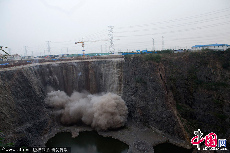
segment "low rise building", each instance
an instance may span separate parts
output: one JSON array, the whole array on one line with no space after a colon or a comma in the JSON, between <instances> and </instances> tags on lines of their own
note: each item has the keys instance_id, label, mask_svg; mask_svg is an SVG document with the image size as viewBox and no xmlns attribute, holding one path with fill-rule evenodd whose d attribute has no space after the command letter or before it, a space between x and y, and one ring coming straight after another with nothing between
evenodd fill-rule
<instances>
[{"instance_id":1,"label":"low rise building","mask_svg":"<svg viewBox=\"0 0 230 153\"><path fill-rule=\"evenodd\" d=\"M230 48L230 45L226 44L211 44L207 45L198 45L192 46L192 50L197 50L208 49L220 51L224 51L229 48Z\"/></svg>"}]
</instances>

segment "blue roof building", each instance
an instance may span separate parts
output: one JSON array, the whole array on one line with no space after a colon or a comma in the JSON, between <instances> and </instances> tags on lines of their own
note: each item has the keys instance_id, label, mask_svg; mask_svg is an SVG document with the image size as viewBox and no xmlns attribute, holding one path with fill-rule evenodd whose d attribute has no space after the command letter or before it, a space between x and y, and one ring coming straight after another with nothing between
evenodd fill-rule
<instances>
[{"instance_id":1,"label":"blue roof building","mask_svg":"<svg viewBox=\"0 0 230 153\"><path fill-rule=\"evenodd\" d=\"M230 45L226 44L211 44L207 45L198 45L192 46L192 50L196 50L207 49L216 50L223 51L229 48L230 48Z\"/></svg>"}]
</instances>

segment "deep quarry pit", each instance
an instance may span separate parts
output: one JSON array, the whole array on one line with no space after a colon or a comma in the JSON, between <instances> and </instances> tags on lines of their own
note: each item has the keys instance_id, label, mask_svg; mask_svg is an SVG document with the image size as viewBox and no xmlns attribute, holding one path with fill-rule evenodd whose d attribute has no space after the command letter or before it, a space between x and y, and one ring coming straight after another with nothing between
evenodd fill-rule
<instances>
[{"instance_id":1,"label":"deep quarry pit","mask_svg":"<svg viewBox=\"0 0 230 153\"><path fill-rule=\"evenodd\" d=\"M46 95L51 91L64 91L69 97L74 91L81 92L87 91L91 94L109 93L110 92L119 95L126 103L128 110L127 122L121 127L117 129L98 130L98 134L107 137L111 137L119 140L129 145L128 153L150 152L154 152L153 147L159 144L167 142L189 149L193 148L190 141L193 136L193 132L198 126L207 132L211 130L217 132L221 136L229 140L229 128L224 133L219 130L217 126L209 126L203 122L202 118L195 117L197 121L194 126L189 124L194 118L192 110L187 117L181 109L189 109L194 107L187 102L196 104L198 100L203 108L208 107L204 103L208 100L212 100L206 96L212 94L212 91L204 91L202 94L204 98L198 95L202 92L202 88L191 89L191 85L187 88L185 84L194 80L184 79L189 76L190 70L195 65L183 64L180 70L176 69L175 67L188 60L190 55L186 55L181 57L171 58L160 62L146 61L139 57L130 57L115 59L105 59L78 61L66 61L54 63L39 63L22 66L8 68L0 70L0 115L1 122L0 129L4 134L6 142L13 142L17 146L39 146L44 147L47 141L56 134L62 132L71 132L73 138L78 136L79 132L86 131L91 131L96 129L84 124L68 125L61 124L59 119L54 114L54 109L45 103ZM215 69L219 64L217 60L216 64L200 63L195 74L198 79L205 80L205 76L211 73L212 79L219 82L223 79L229 86L229 79L222 78L217 77L222 74L230 74L229 70L221 69ZM224 125L229 126L229 100L222 104L227 107L220 108L226 117L223 121L217 117L216 121L220 126ZM222 101L230 97L227 94L229 87L221 91ZM208 64L210 67L204 67L203 64ZM181 76L180 80L176 80L177 76ZM170 64L174 64L174 69L170 66ZM206 74L200 73L206 70ZM193 96L193 102L189 97ZM200 111L198 116L203 114ZM217 95L219 91L214 91ZM215 123L214 119L211 123Z\"/></svg>"}]
</instances>

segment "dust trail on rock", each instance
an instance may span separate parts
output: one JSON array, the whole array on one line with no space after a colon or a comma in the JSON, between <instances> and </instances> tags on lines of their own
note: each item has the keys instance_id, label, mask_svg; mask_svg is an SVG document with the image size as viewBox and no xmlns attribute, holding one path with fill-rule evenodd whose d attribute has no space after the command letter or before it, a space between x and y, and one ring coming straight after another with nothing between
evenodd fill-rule
<instances>
[{"instance_id":1,"label":"dust trail on rock","mask_svg":"<svg viewBox=\"0 0 230 153\"><path fill-rule=\"evenodd\" d=\"M75 92L69 97L65 92L57 90L59 91L51 91L47 96L45 100L46 104L53 107L55 109L54 113L60 116L61 123L69 125L81 121L88 125L98 130L106 130L110 128L118 128L123 126L127 120L128 109L123 99L119 96L115 94L111 93L105 93L94 95L90 94L86 92L78 93L80 92Z\"/></svg>"}]
</instances>

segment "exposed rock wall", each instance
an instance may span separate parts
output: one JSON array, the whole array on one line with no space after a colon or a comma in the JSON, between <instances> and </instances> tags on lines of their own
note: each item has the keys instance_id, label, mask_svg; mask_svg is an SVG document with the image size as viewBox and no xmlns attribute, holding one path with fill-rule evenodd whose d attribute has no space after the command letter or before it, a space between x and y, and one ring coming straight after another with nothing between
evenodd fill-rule
<instances>
[{"instance_id":1,"label":"exposed rock wall","mask_svg":"<svg viewBox=\"0 0 230 153\"><path fill-rule=\"evenodd\" d=\"M205 135L211 132L215 132L219 138L226 138L229 142L230 138L230 80L230 60L229 62L230 52L228 51L224 52L213 52L186 54L175 58L170 57L161 62L164 63L166 71L166 79L168 90L172 91L177 110L182 122L185 129L190 135L191 138L193 135L192 131L197 130L199 127Z\"/></svg>"},{"instance_id":2,"label":"exposed rock wall","mask_svg":"<svg viewBox=\"0 0 230 153\"><path fill-rule=\"evenodd\" d=\"M123 99L127 102L129 110L129 118L138 122L142 122L148 126L153 127L178 138L186 140L189 142L193 136L193 131L199 128L205 135L211 132L215 132L219 138L225 138L230 141L230 79L230 61L229 63L230 51L226 52L187 53L178 54L162 55L160 61L152 55L131 56L127 56L124 65L124 82Z\"/></svg>"},{"instance_id":3,"label":"exposed rock wall","mask_svg":"<svg viewBox=\"0 0 230 153\"><path fill-rule=\"evenodd\" d=\"M32 67L27 69L20 69L9 71L0 71L0 78L1 81L0 86L0 113L1 111L0 119L1 121L0 128L9 140L7 141L16 142L20 142L21 145L27 146L32 144L36 144L36 139L40 137L48 126L50 120L43 101L45 97L44 87L42 85L40 81L36 76L36 71L32 70Z\"/></svg>"},{"instance_id":4,"label":"exposed rock wall","mask_svg":"<svg viewBox=\"0 0 230 153\"><path fill-rule=\"evenodd\" d=\"M41 136L52 130L56 123L52 119L50 109L47 109L44 100L47 93L51 90L58 90L65 91L69 96L74 90L79 92L86 90L92 93L111 92L121 95L122 93L122 75L123 59L116 60L87 61L64 63L40 65L12 68L6 71L2 70L0 72L0 129L5 135L8 142L16 142L16 145L33 146L39 145L38 143Z\"/></svg>"},{"instance_id":5,"label":"exposed rock wall","mask_svg":"<svg viewBox=\"0 0 230 153\"><path fill-rule=\"evenodd\" d=\"M165 72L164 65L153 62L146 62L143 58L137 57L126 58L124 66L124 87L123 98L126 102L128 106L129 110L129 118L138 122L142 122L147 126L154 127L162 131L180 138L185 139L184 132L177 132L182 128L177 119L177 117L174 111L174 102L167 88L165 76Z\"/></svg>"},{"instance_id":6,"label":"exposed rock wall","mask_svg":"<svg viewBox=\"0 0 230 153\"><path fill-rule=\"evenodd\" d=\"M118 59L116 60L110 60L92 61L76 62L57 64L49 64L45 66L39 66L38 71L38 75L42 81L43 86L51 86L55 90L60 90L65 91L69 96L75 90L81 92L82 90L86 90L93 94L94 93L107 92L111 92L116 93L122 95L122 80L123 74L122 76L123 59Z\"/></svg>"},{"instance_id":7,"label":"exposed rock wall","mask_svg":"<svg viewBox=\"0 0 230 153\"><path fill-rule=\"evenodd\" d=\"M35 145L42 135L50 132L57 122L53 122L50 111L44 103L44 99L47 93L51 90L60 90L65 91L69 96L75 90L79 92L86 90L91 93L112 92L122 96L127 104L129 112L129 120L141 123L148 127L157 129L170 136L178 139L190 141L193 136L193 131L199 129L206 134L210 132L215 132L219 138L226 138L230 143L230 93L230 73L229 52L221 52L217 53L202 53L162 55L161 60L147 57L150 55L132 56L127 56L125 59L103 60L58 63L54 64L45 64L19 68L13 68L10 70L0 70L0 129L7 136L8 140L31 146Z\"/></svg>"}]
</instances>

